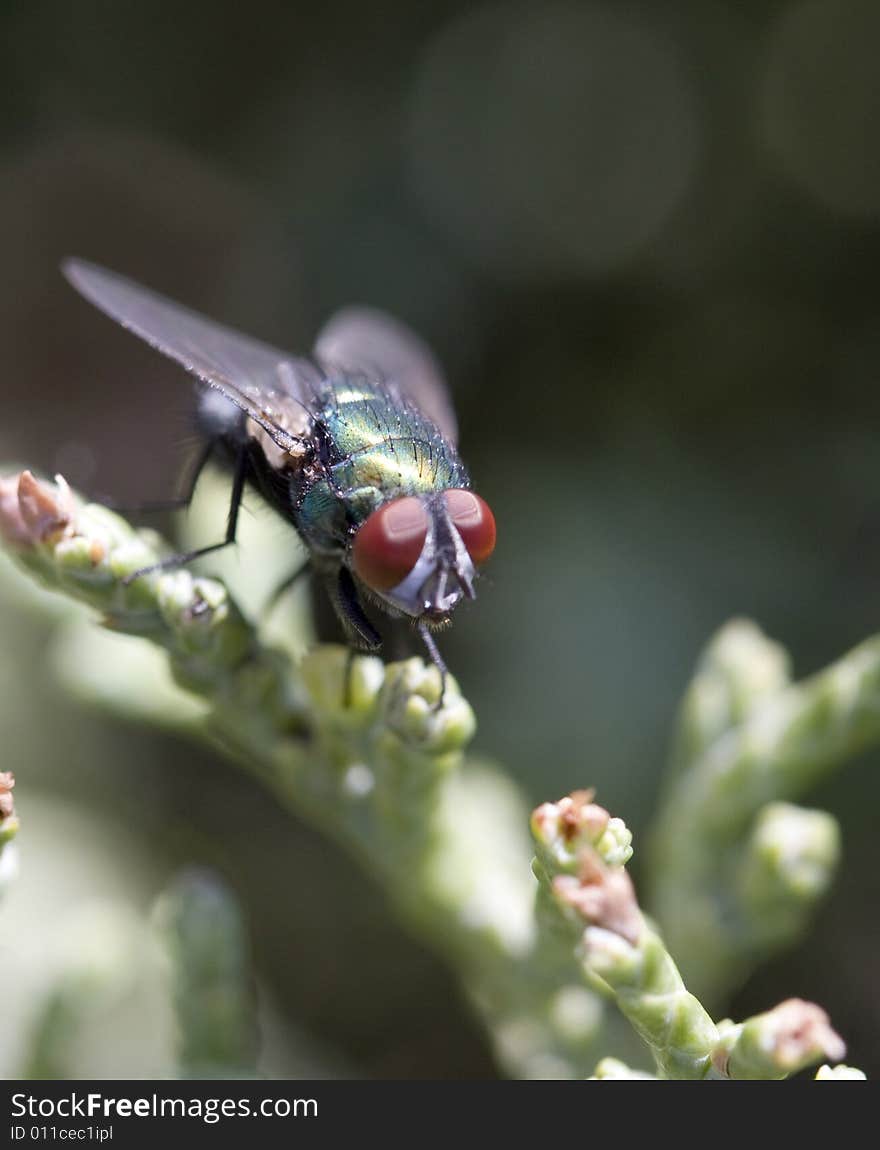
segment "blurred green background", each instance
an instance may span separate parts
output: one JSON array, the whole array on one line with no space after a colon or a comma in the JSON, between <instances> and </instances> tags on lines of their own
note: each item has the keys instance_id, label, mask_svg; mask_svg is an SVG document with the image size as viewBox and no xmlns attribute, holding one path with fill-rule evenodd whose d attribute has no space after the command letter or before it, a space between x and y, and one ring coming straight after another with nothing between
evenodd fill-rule
<instances>
[{"instance_id":1,"label":"blurred green background","mask_svg":"<svg viewBox=\"0 0 880 1150\"><path fill-rule=\"evenodd\" d=\"M428 337L448 369L460 417L463 454L499 522L499 546L477 604L461 608L443 650L479 717L478 749L504 762L538 802L587 784L639 834L651 816L675 708L701 646L728 616L747 613L792 650L797 674L810 673L880 624L880 69L880 8L871 0L433 4L4 3L0 11L0 351L3 357L0 453L129 502L169 495L188 450L192 394L181 373L80 302L56 271L68 253L99 261L277 344L304 351L328 312L353 300L394 310ZM299 1070L382 1076L492 1076L490 1055L448 972L394 925L380 896L350 862L222 761L171 738L89 713L67 697L48 670L47 628L8 590L0 592L2 767L17 772L23 872L2 928L5 967L36 983L56 949L46 923L78 898L111 896L144 908L181 863L216 865L240 895L252 925L257 966L287 1051L309 1051ZM844 869L808 944L759 973L732 1004L740 1016L794 994L820 1001L849 1042L848 1061L880 1074L878 755L869 756L808 800L834 811L845 830ZM91 1073L154 1070L144 1039L159 1024L150 1013L95 1048ZM280 524L274 546L296 548ZM10 1029L0 1070L10 1072Z\"/></svg>"}]
</instances>

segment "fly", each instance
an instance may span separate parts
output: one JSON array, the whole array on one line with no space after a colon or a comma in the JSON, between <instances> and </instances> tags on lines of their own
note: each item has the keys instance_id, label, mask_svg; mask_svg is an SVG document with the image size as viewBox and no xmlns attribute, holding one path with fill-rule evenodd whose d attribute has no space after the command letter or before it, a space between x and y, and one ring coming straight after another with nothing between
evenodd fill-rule
<instances>
[{"instance_id":1,"label":"fly","mask_svg":"<svg viewBox=\"0 0 880 1150\"><path fill-rule=\"evenodd\" d=\"M234 331L117 274L84 261L70 260L62 266L67 279L87 300L158 351L175 360L199 380L199 423L205 442L183 503L189 502L201 469L217 453L231 466L233 478L226 536L214 545L167 558L131 577L187 562L235 543L238 513L245 488L250 485L296 530L306 547L311 567L325 588L352 650L377 652L382 640L365 609L365 603L389 617L412 620L444 682L446 670L433 636L463 598L473 599L479 569L495 548L496 523L487 503L471 490L470 479L458 455L456 422L443 376L430 350L417 335L392 317L368 308L348 308L332 316L318 335L311 358L295 356Z\"/></svg>"}]
</instances>

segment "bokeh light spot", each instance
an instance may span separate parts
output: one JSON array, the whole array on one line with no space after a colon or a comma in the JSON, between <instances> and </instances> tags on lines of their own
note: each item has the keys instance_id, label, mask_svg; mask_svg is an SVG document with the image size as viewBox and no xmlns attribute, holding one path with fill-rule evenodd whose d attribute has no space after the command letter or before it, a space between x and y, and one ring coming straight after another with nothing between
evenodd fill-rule
<instances>
[{"instance_id":1,"label":"bokeh light spot","mask_svg":"<svg viewBox=\"0 0 880 1150\"><path fill-rule=\"evenodd\" d=\"M880 70L877 63L877 47L880 42L880 7L875 0L809 0L785 10L768 35L761 100L760 129L764 143L782 171L804 191L830 209L857 218L880 216L880 152L877 126L880 121Z\"/></svg>"},{"instance_id":2,"label":"bokeh light spot","mask_svg":"<svg viewBox=\"0 0 880 1150\"><path fill-rule=\"evenodd\" d=\"M498 275L537 279L602 273L631 258L661 230L691 184L699 154L700 132L695 98L672 44L664 34L633 16L595 5L556 3L537 7L489 5L472 12L445 29L430 46L421 64L410 111L410 149L414 185L426 212L449 233L473 261Z\"/></svg>"}]
</instances>

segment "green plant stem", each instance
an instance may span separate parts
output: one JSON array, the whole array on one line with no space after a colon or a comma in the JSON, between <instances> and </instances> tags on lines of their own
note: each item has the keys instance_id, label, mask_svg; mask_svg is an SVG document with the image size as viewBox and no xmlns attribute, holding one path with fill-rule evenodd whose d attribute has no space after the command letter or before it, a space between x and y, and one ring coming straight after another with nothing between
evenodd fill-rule
<instances>
[{"instance_id":1,"label":"green plant stem","mask_svg":"<svg viewBox=\"0 0 880 1150\"><path fill-rule=\"evenodd\" d=\"M721 1041L715 1056L716 1067L726 1076L733 1079L783 1079L826 1057L837 1059L843 1056L846 1048L838 1035L832 1030L826 1013L816 1005L797 999L792 999L780 1004L772 1010L755 1016L738 1025L726 1020L719 1025Z\"/></svg>"},{"instance_id":2,"label":"green plant stem","mask_svg":"<svg viewBox=\"0 0 880 1150\"><path fill-rule=\"evenodd\" d=\"M623 861L631 855L630 835L621 824L591 802L588 793L574 794L556 804L544 804L533 815L532 827L538 851L534 867L541 883L546 914L556 911L557 919L569 932L569 943L579 955L586 982L604 984L619 1009L650 1049L659 1077L668 1079L743 1078L783 1078L824 1057L840 1058L846 1049L819 1006L793 999L737 1025L727 1020L717 1026L703 1005L687 987L663 940L641 911ZM600 1062L594 1078L635 1077L626 1066L613 1059ZM608 833L612 823L619 824L614 835Z\"/></svg>"},{"instance_id":3,"label":"green plant stem","mask_svg":"<svg viewBox=\"0 0 880 1150\"><path fill-rule=\"evenodd\" d=\"M14 778L12 772L0 772L0 895L16 874L17 864L16 848L14 841L19 829L19 821L15 811L13 798Z\"/></svg>"},{"instance_id":4,"label":"green plant stem","mask_svg":"<svg viewBox=\"0 0 880 1150\"><path fill-rule=\"evenodd\" d=\"M247 934L236 901L217 877L209 873L190 871L180 876L159 902L156 915L170 957L172 997L177 1018L179 1071L183 1077L248 1077L255 1072L257 1051L256 1011Z\"/></svg>"},{"instance_id":5,"label":"green plant stem","mask_svg":"<svg viewBox=\"0 0 880 1150\"><path fill-rule=\"evenodd\" d=\"M143 940L136 918L123 908L114 905L87 901L77 906L65 920L63 962L53 974L52 980L37 1000L19 1072L21 1077L31 1079L66 1079L83 1077L81 1051L84 1040L97 1018L110 1015L131 996L138 982Z\"/></svg>"},{"instance_id":6,"label":"green plant stem","mask_svg":"<svg viewBox=\"0 0 880 1150\"><path fill-rule=\"evenodd\" d=\"M508 1069L525 1076L582 1077L595 1062L602 998L611 998L651 1050L660 1077L701 1078L722 1075L776 1077L824 1056L839 1058L843 1045L810 1004L784 1006L743 1023L717 1025L687 986L659 932L641 912L624 866L632 854L630 831L581 792L537 809L532 818L538 898L527 868L526 807L516 787L489 764L461 770L475 719L452 678L443 696L437 671L416 658L386 667L376 658L350 660L342 648L318 647L296 665L285 650L265 644L220 582L179 570L130 577L159 558L155 544L104 508L80 505L61 480L54 488L26 473L0 483L0 532L19 563L47 585L101 612L108 629L149 639L166 652L175 683L202 699L201 707L174 707L174 723L232 755L294 811L310 819L359 857L386 891L406 923L455 964ZM772 801L797 791L880 733L880 640L874 640L801 687L786 686L784 659L765 653L753 631L730 660L731 643L720 640L700 673L713 678L711 690L691 689L675 772L654 843L655 905L709 992L729 984L733 969L782 936L760 938L768 920L800 898L805 909L827 883L837 855L837 829L830 817ZM242 1005L240 933L229 915L207 916L190 889L172 899L171 936L176 940L185 1068L252 1066ZM90 694L118 707L119 687L105 647L83 648ZM126 690L141 695L133 712L153 716L165 705L152 676L126 671ZM235 989L186 1022L186 1007L202 979ZM748 679L748 658L764 659L764 674ZM810 1039L796 1054L792 1042L803 1030ZM777 1056L765 1057L768 1035L776 1037ZM786 937L803 921L795 914L787 919ZM728 906L719 904L728 879Z\"/></svg>"},{"instance_id":7,"label":"green plant stem","mask_svg":"<svg viewBox=\"0 0 880 1150\"><path fill-rule=\"evenodd\" d=\"M534 928L534 882L528 868L527 806L515 785L488 763L463 768L463 751L475 729L473 713L451 677L440 706L440 675L417 658L386 666L377 658L350 659L342 647L317 647L296 665L285 650L266 645L220 582L180 569L127 578L162 557L153 538L102 507L81 504L63 484L48 485L26 472L0 483L0 530L14 559L45 585L95 609L113 632L143 637L166 651L174 682L201 698L203 707L175 709L180 729L207 740L262 781L287 807L321 827L360 859L388 894L405 922L453 963L488 1026L500 1058L511 1072L525 1076L583 1076L594 1063L601 1008L580 1012L581 1026L559 1014L559 994L580 982L572 956ZM76 660L87 667L90 696L118 705L118 681L105 644L90 647L86 638ZM149 697L159 689L152 664L148 674L126 666L126 689L138 693L136 713L153 714Z\"/></svg>"},{"instance_id":8,"label":"green plant stem","mask_svg":"<svg viewBox=\"0 0 880 1150\"><path fill-rule=\"evenodd\" d=\"M616 1059L608 1057L601 1060L597 1065L591 1079L596 1080L643 1080L654 1081L658 1080L656 1076L645 1072L632 1069L622 1062Z\"/></svg>"},{"instance_id":9,"label":"green plant stem","mask_svg":"<svg viewBox=\"0 0 880 1150\"><path fill-rule=\"evenodd\" d=\"M801 933L814 903L830 883L838 857L837 833L829 817L815 811L798 816L802 833L813 818L810 834L786 835L796 820L791 807L787 824L773 804L798 797L848 759L880 739L880 638L870 639L821 672L800 683L787 685L787 662L777 646L764 639L753 625L737 622L724 628L703 658L682 715L673 772L659 812L649 850L650 910L661 922L670 945L682 958L689 981L706 1001L718 1004L764 956ZM805 885L778 875L777 893L788 884L785 928L774 932L772 920L780 910L778 900L769 917L762 913L748 874L763 832L763 850L783 856L794 839L803 844L800 857L787 857L788 876L813 868L813 880ZM729 683L739 684L738 705L722 706L717 697ZM694 702L712 691L716 695L709 721ZM759 689L743 696L741 685L748 680L751 657ZM768 821L779 833L775 848L767 839Z\"/></svg>"},{"instance_id":10,"label":"green plant stem","mask_svg":"<svg viewBox=\"0 0 880 1150\"><path fill-rule=\"evenodd\" d=\"M570 930L569 943L578 955L586 982L603 985L613 997L619 1009L649 1047L661 1077L701 1079L708 1074L719 1033L698 1000L688 993L672 958L639 909L632 884L623 866L632 855L631 834L622 822L592 802L590 793L577 793L554 804L543 804L533 815L532 828L538 852L534 866L543 890L546 917L551 918L554 907Z\"/></svg>"}]
</instances>

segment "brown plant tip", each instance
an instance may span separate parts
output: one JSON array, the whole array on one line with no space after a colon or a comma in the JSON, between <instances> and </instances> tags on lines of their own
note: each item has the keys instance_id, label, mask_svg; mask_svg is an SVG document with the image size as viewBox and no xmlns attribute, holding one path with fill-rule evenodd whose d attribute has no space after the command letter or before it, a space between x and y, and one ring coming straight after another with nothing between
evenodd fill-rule
<instances>
[{"instance_id":1,"label":"brown plant tip","mask_svg":"<svg viewBox=\"0 0 880 1150\"><path fill-rule=\"evenodd\" d=\"M14 786L14 775L10 772L0 772L0 819L4 820L14 814L14 803L12 793L11 793Z\"/></svg>"},{"instance_id":2,"label":"brown plant tip","mask_svg":"<svg viewBox=\"0 0 880 1150\"><path fill-rule=\"evenodd\" d=\"M8 542L17 545L26 545L31 542L30 533L21 515L18 496L19 476L0 477L0 536Z\"/></svg>"},{"instance_id":3,"label":"brown plant tip","mask_svg":"<svg viewBox=\"0 0 880 1150\"><path fill-rule=\"evenodd\" d=\"M772 1020L771 1031L774 1055L781 1068L798 1068L811 1059L822 1055L836 1062L844 1057L846 1048L842 1038L832 1029L828 1014L817 1004L794 998L785 1001L771 1011L766 1018Z\"/></svg>"},{"instance_id":4,"label":"brown plant tip","mask_svg":"<svg viewBox=\"0 0 880 1150\"><path fill-rule=\"evenodd\" d=\"M596 791L592 789L576 790L556 803L544 803L536 809L533 815L533 823L540 833L546 834L548 827L554 828L566 843L571 843L581 835L585 835L590 842L596 842L604 832L610 819L608 811L592 802Z\"/></svg>"},{"instance_id":5,"label":"brown plant tip","mask_svg":"<svg viewBox=\"0 0 880 1150\"><path fill-rule=\"evenodd\" d=\"M593 803L595 793L593 789L575 791L559 802L560 824L563 835L569 842L579 834L585 832L593 842L599 838L606 828L610 817L609 813L603 808Z\"/></svg>"},{"instance_id":6,"label":"brown plant tip","mask_svg":"<svg viewBox=\"0 0 880 1150\"><path fill-rule=\"evenodd\" d=\"M711 1064L716 1073L723 1078L730 1077L729 1071L730 1053L729 1049L722 1043L715 1047L711 1054Z\"/></svg>"},{"instance_id":7,"label":"brown plant tip","mask_svg":"<svg viewBox=\"0 0 880 1150\"><path fill-rule=\"evenodd\" d=\"M40 542L48 542L64 534L70 526L74 509L72 496L66 481L60 476L56 477L56 487L37 479L31 472L26 470L20 476L18 491L21 514L34 539Z\"/></svg>"},{"instance_id":8,"label":"brown plant tip","mask_svg":"<svg viewBox=\"0 0 880 1150\"><path fill-rule=\"evenodd\" d=\"M0 535L8 542L21 547L27 547L55 540L69 531L74 511L73 497L67 484L59 475L54 486L35 477L32 472L25 470L18 475L0 479Z\"/></svg>"},{"instance_id":9,"label":"brown plant tip","mask_svg":"<svg viewBox=\"0 0 880 1150\"><path fill-rule=\"evenodd\" d=\"M644 923L631 879L622 867L608 867L594 850L585 850L580 861L580 871L577 876L563 875L553 879L553 891L559 899L574 910L590 925L600 927L620 936L632 945L637 945Z\"/></svg>"}]
</instances>

